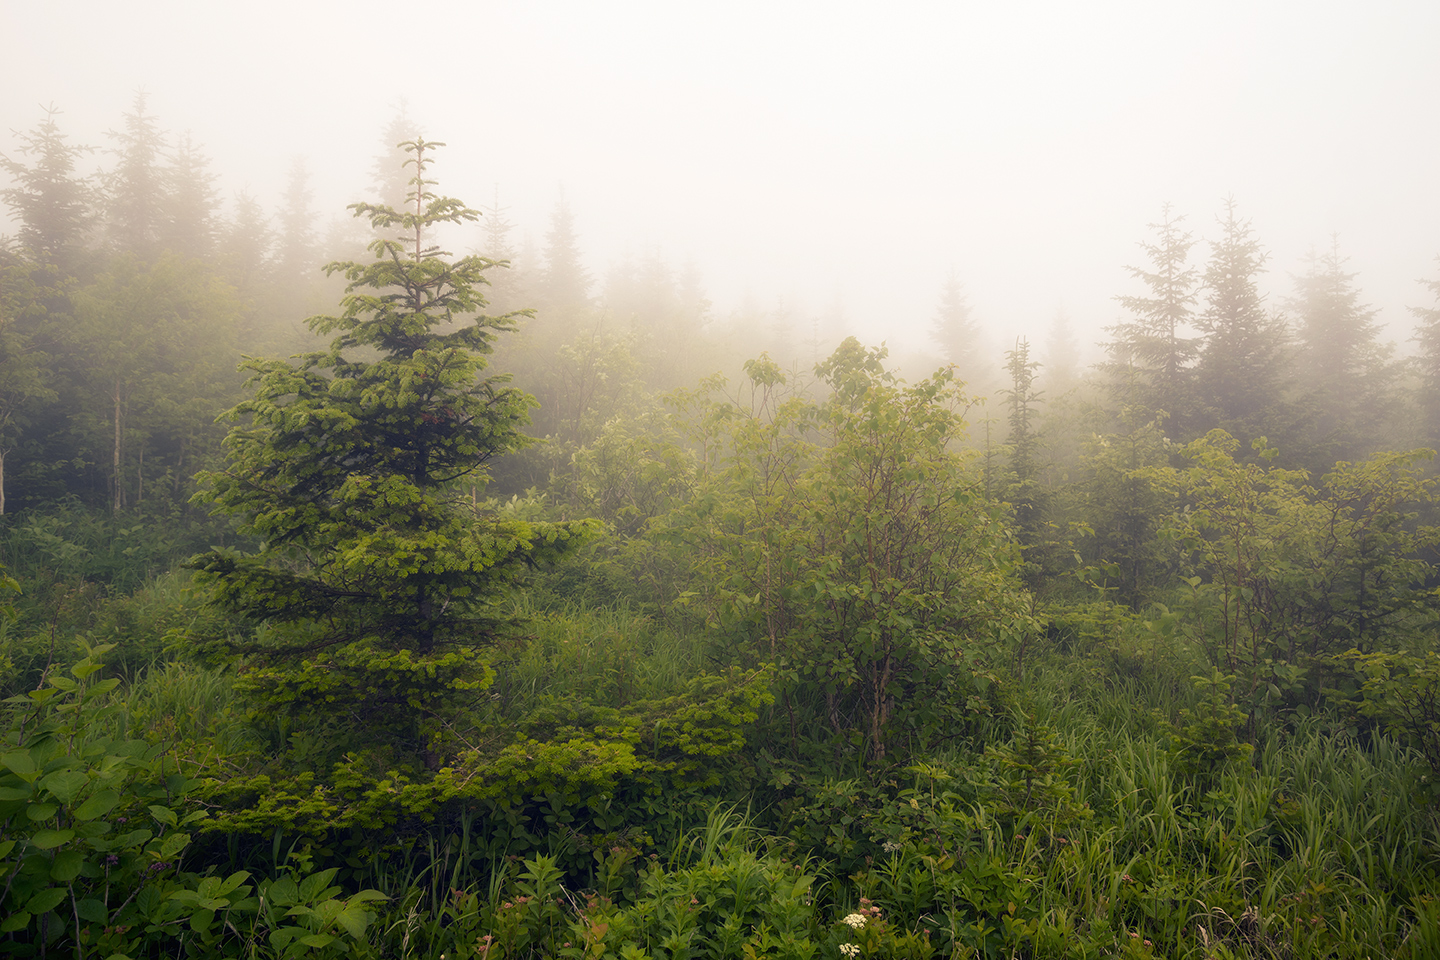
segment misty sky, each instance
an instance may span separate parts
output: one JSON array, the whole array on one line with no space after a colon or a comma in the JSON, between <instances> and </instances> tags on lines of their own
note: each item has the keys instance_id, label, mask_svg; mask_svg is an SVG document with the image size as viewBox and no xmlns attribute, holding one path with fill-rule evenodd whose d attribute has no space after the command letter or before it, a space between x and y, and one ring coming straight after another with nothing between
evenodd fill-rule
<instances>
[{"instance_id":1,"label":"misty sky","mask_svg":"<svg viewBox=\"0 0 1440 960\"><path fill-rule=\"evenodd\" d=\"M871 342L921 345L947 271L958 271L977 315L998 339L1025 332L1039 344L1061 308L1088 344L1118 317L1114 294L1137 291L1123 271L1167 200L1207 239L1222 197L1232 192L1273 258L1264 287L1278 303L1309 246L1326 246L1333 232L1393 339L1409 336L1406 306L1428 302L1416 279L1440 274L1440 2L1003 3L855 3L602 3L154 2L0 3L0 151L15 157L13 131L32 128L52 101L73 140L101 146L142 87L159 122L174 134L189 130L214 162L226 198L247 187L273 211L291 158L303 154L316 176L316 206L327 217L364 198L382 129L403 97L427 137L448 142L436 168L443 190L477 206L499 200L538 245L562 186L595 277L626 252L695 261L720 318L749 298L768 310L783 296L803 323L840 305L849 329Z\"/></svg>"}]
</instances>

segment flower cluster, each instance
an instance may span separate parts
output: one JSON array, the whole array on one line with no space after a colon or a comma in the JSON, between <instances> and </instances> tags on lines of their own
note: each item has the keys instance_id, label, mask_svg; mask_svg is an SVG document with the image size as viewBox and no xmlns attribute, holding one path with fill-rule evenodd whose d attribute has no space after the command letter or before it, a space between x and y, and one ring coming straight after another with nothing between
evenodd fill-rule
<instances>
[{"instance_id":1,"label":"flower cluster","mask_svg":"<svg viewBox=\"0 0 1440 960\"><path fill-rule=\"evenodd\" d=\"M857 944L849 943L839 944L839 950L844 957L855 958L860 954L862 948Z\"/></svg>"},{"instance_id":2,"label":"flower cluster","mask_svg":"<svg viewBox=\"0 0 1440 960\"><path fill-rule=\"evenodd\" d=\"M843 918L842 922L855 929L859 929L863 927L867 921L867 917L860 913L851 913Z\"/></svg>"}]
</instances>

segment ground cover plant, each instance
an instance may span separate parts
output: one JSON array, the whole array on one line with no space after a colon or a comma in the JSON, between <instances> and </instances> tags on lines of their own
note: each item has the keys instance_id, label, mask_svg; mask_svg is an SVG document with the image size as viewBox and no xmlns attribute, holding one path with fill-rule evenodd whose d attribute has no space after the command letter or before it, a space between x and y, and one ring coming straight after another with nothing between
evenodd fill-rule
<instances>
[{"instance_id":1,"label":"ground cover plant","mask_svg":"<svg viewBox=\"0 0 1440 960\"><path fill-rule=\"evenodd\" d=\"M1381 453L1309 474L1219 429L1173 443L1156 420L1118 418L1081 445L1065 481L1045 480L1028 355L1011 357L1023 396L1024 457L981 442L972 399L948 368L909 382L887 367L887 352L848 339L810 372L753 357L737 378L639 398L630 373L609 410L577 405L564 441L546 450L550 478L531 490L490 496L490 461L523 454L529 395L487 365L515 319L480 314L492 261L433 250L426 232L473 212L433 193L426 171L434 144L411 142L411 206L359 205L377 233L373 261L336 264L351 284L339 316L311 321L332 343L289 360L250 359L253 393L231 411L228 447L207 453L198 496L138 508L64 502L0 517L0 954L22 956L649 958L1431 957L1440 953L1440 855L1435 484L1425 452ZM634 363L610 343L607 371Z\"/></svg>"}]
</instances>

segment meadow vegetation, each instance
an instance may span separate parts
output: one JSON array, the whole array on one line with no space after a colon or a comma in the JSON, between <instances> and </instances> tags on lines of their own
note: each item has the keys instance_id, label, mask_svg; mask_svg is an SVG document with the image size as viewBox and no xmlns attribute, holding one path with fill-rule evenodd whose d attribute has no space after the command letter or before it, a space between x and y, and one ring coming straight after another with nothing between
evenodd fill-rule
<instances>
[{"instance_id":1,"label":"meadow vegetation","mask_svg":"<svg viewBox=\"0 0 1440 960\"><path fill-rule=\"evenodd\" d=\"M20 471L22 508L0 515L0 955L89 957L702 958L1425 958L1440 955L1440 684L1434 475L1426 451L1372 452L1315 471L1215 425L1170 436L1163 411L1097 413L1092 433L1034 432L1033 363L1012 354L1011 443L984 443L980 409L951 366L911 381L888 369L886 352L848 339L809 371L753 356L738 376L649 391L624 344L556 359L590 364L592 391L544 444L525 432L524 352L504 352L524 314L475 319L494 261L449 258L426 241L430 227L474 213L429 191L424 141L412 142L410 206L359 205L376 234L372 259L332 265L348 282L340 315L313 318L317 341L296 359L246 361L254 380L230 396L229 440L205 448L199 424L181 463L204 463L199 483L117 506L118 475L100 502L44 494L60 482L37 466Z\"/></svg>"}]
</instances>

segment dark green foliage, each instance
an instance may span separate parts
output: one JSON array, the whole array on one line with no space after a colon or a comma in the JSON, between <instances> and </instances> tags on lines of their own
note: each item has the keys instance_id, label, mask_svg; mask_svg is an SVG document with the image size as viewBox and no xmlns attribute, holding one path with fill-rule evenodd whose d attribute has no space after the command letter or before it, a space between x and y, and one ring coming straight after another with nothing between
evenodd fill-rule
<instances>
[{"instance_id":1,"label":"dark green foliage","mask_svg":"<svg viewBox=\"0 0 1440 960\"><path fill-rule=\"evenodd\" d=\"M1199 401L1213 411L1213 423L1246 440L1275 434L1277 425L1283 423L1282 404L1287 384L1287 353L1290 338L1283 319L1267 310L1257 284L1269 257L1253 234L1250 220L1239 220L1234 199L1228 198L1220 221L1221 239L1211 242L1212 252L1202 280L1207 297L1206 309L1196 318L1196 326L1205 334L1196 368L1196 388Z\"/></svg>"},{"instance_id":2,"label":"dark green foliage","mask_svg":"<svg viewBox=\"0 0 1440 960\"><path fill-rule=\"evenodd\" d=\"M1275 453L1258 440L1253 446L1260 464L1235 461L1236 440L1217 431L1185 448L1192 465L1183 471L1157 470L1155 478L1178 494L1185 509L1172 518L1166 535L1189 550L1192 568L1189 627L1221 671L1239 677L1238 699L1249 706L1297 707L1319 694L1320 675L1328 658L1354 646L1367 653L1381 647L1408 647L1434 626L1437 596L1426 586L1434 570L1422 557L1440 538L1440 530L1415 523L1415 514L1435 502L1435 482L1418 475L1419 454L1385 454L1357 464L1341 463L1314 488L1302 472L1267 465Z\"/></svg>"},{"instance_id":3,"label":"dark green foliage","mask_svg":"<svg viewBox=\"0 0 1440 960\"><path fill-rule=\"evenodd\" d=\"M1007 368L1011 385L1004 393L1009 408L1007 441L1008 451L1009 481L1005 497L1014 509L1017 532L1022 545L1033 550L1039 546L1045 518L1045 498L1040 481L1040 445L1036 420L1042 394L1034 388L1040 364L1030 358L1028 338L1019 338L1014 349L1006 352ZM1034 573L1033 559L1027 570Z\"/></svg>"},{"instance_id":4,"label":"dark green foliage","mask_svg":"<svg viewBox=\"0 0 1440 960\"><path fill-rule=\"evenodd\" d=\"M1066 771L1078 763L1057 739L1053 730L1046 724L1037 721L1032 714L1022 717L1011 743L987 749L986 754L993 772L987 798L990 809L998 817L1051 830L1060 829L1090 814L1078 801Z\"/></svg>"},{"instance_id":5,"label":"dark green foliage","mask_svg":"<svg viewBox=\"0 0 1440 960\"><path fill-rule=\"evenodd\" d=\"M119 680L97 681L102 646L30 693L9 699L7 725L0 739L0 952L7 955L134 956L171 955L183 944L208 956L230 955L239 938L266 943L281 957L338 956L344 941L360 942L373 915L363 905L384 896L365 890L342 900L330 882L335 869L308 876L299 871L254 885L244 870L224 878L185 872L181 861L191 846L191 832L208 816L185 799L191 784L162 747L105 733L121 706L106 697Z\"/></svg>"},{"instance_id":6,"label":"dark green foliage","mask_svg":"<svg viewBox=\"0 0 1440 960\"><path fill-rule=\"evenodd\" d=\"M1353 666L1362 683L1359 693L1359 709L1364 715L1379 720L1387 731L1399 736L1423 756L1430 769L1429 787L1425 792L1433 797L1440 791L1440 654L1433 650L1365 653L1354 649L1342 657Z\"/></svg>"},{"instance_id":7,"label":"dark green foliage","mask_svg":"<svg viewBox=\"0 0 1440 960\"><path fill-rule=\"evenodd\" d=\"M1079 573L1085 582L1117 601L1137 610L1163 593L1173 575L1174 552L1159 533L1176 504L1173 497L1157 482L1152 469L1164 465L1173 451L1157 421L1150 421L1121 432L1092 438L1080 462L1083 470L1078 487L1081 514L1091 535L1082 539L1078 548L1085 562Z\"/></svg>"},{"instance_id":8,"label":"dark green foliage","mask_svg":"<svg viewBox=\"0 0 1440 960\"><path fill-rule=\"evenodd\" d=\"M361 203L351 208L387 236L372 242L373 262L335 262L327 268L349 280L342 315L309 320L315 332L337 334L326 351L288 360L249 360L256 396L233 409L227 470L207 474L202 500L239 519L243 531L264 541L260 552L248 555L213 550L193 560L199 581L213 587L217 605L265 629L257 643L243 648L248 691L297 718L340 713L371 737L438 764L437 738L458 697L489 684L491 673L480 652L508 635L509 626L495 605L534 563L559 559L595 529L589 522L528 523L472 507L471 487L483 484L488 459L521 447L529 397L484 372L493 337L511 326L512 318L479 316L487 260L473 256L451 262L430 241L437 225L471 222L480 215L452 199L432 195L426 173L430 144L417 140L407 146L414 169L410 211Z\"/></svg>"},{"instance_id":9,"label":"dark green foliage","mask_svg":"<svg viewBox=\"0 0 1440 960\"><path fill-rule=\"evenodd\" d=\"M1202 785L1214 785L1231 761L1248 757L1253 750L1253 745L1239 741L1237 733L1247 720L1246 712L1235 705L1230 692L1235 676L1222 676L1217 668L1208 676L1198 676L1191 678L1202 699L1196 710L1182 710L1179 724L1174 728L1170 749L1177 772L1194 779Z\"/></svg>"},{"instance_id":10,"label":"dark green foliage","mask_svg":"<svg viewBox=\"0 0 1440 960\"><path fill-rule=\"evenodd\" d=\"M1115 298L1130 316L1107 330L1114 339L1106 345L1111 360L1104 366L1119 401L1125 408L1137 408L1131 413L1122 412L1122 419L1169 421L1172 430L1184 436L1190 417L1193 365L1198 353L1198 343L1187 334L1194 321L1198 275L1187 259L1195 242L1189 232L1182 229L1184 217L1172 214L1167 203L1159 222L1148 225L1157 234L1154 242L1140 244L1149 259L1149 268L1128 267L1128 272L1147 287L1146 296L1126 295Z\"/></svg>"},{"instance_id":11,"label":"dark green foliage","mask_svg":"<svg viewBox=\"0 0 1440 960\"><path fill-rule=\"evenodd\" d=\"M47 282L54 282L54 270L8 258L0 251L0 517L6 513L6 457L25 440L27 429L40 414L40 407L56 398L50 355L39 348L36 328L46 311L42 300Z\"/></svg>"},{"instance_id":12,"label":"dark green foliage","mask_svg":"<svg viewBox=\"0 0 1440 960\"><path fill-rule=\"evenodd\" d=\"M1030 628L1015 577L1015 550L996 504L985 499L978 471L948 444L963 433L967 401L949 368L910 386L883 370L884 351L867 350L852 338L815 369L830 396L818 403L806 399L767 356L748 363L749 383L737 397L701 403L699 443L707 455L691 502L656 524L654 539L697 556L687 594L735 639L734 657L775 664L791 754L817 738L831 755L863 745L865 763L883 765L932 738L955 737L984 705L983 651Z\"/></svg>"}]
</instances>

